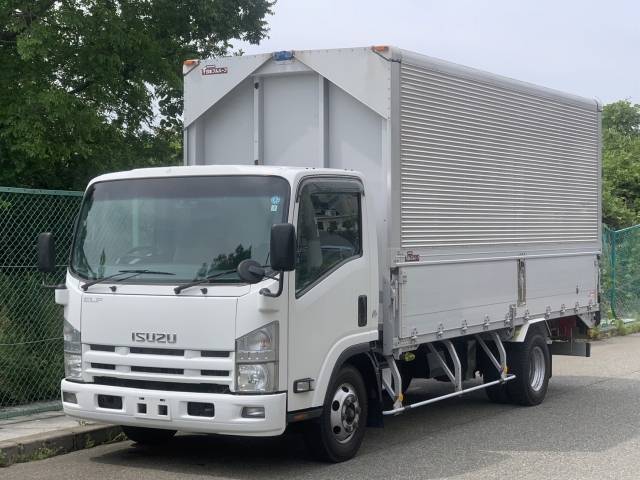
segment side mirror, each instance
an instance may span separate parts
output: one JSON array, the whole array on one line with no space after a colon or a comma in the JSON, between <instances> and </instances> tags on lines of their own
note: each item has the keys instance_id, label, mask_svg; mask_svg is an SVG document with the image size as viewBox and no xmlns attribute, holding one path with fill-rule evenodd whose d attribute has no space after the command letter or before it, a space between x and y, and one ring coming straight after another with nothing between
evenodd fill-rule
<instances>
[{"instance_id":1,"label":"side mirror","mask_svg":"<svg viewBox=\"0 0 640 480\"><path fill-rule=\"evenodd\" d=\"M53 273L56 271L55 256L55 242L52 233L48 232L39 234L38 239L38 268L40 272L47 273Z\"/></svg>"},{"instance_id":2,"label":"side mirror","mask_svg":"<svg viewBox=\"0 0 640 480\"><path fill-rule=\"evenodd\" d=\"M250 284L254 284L260 282L264 278L265 274L264 268L256 260L250 259L245 259L238 264L237 270L238 276L244 281Z\"/></svg>"},{"instance_id":3,"label":"side mirror","mask_svg":"<svg viewBox=\"0 0 640 480\"><path fill-rule=\"evenodd\" d=\"M278 297L282 294L284 283L284 272L289 271L293 271L295 267L296 243L295 228L292 224L286 223L281 224L275 224L271 226L270 247L270 266L275 271L280 272L277 293L272 293L269 289L265 288L260 290L260 294L269 297Z\"/></svg>"},{"instance_id":4,"label":"side mirror","mask_svg":"<svg viewBox=\"0 0 640 480\"><path fill-rule=\"evenodd\" d=\"M270 248L270 264L272 269L276 271L293 271L295 268L296 243L295 228L291 223L284 223L282 224L275 224L271 227Z\"/></svg>"}]
</instances>

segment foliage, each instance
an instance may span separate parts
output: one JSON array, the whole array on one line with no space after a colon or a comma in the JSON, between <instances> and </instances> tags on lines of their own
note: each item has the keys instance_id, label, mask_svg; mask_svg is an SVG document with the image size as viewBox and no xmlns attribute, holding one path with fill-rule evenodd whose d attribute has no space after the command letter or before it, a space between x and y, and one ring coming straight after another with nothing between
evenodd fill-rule
<instances>
[{"instance_id":1,"label":"foliage","mask_svg":"<svg viewBox=\"0 0 640 480\"><path fill-rule=\"evenodd\" d=\"M181 155L182 63L186 58L215 56L227 53L232 39L242 39L252 43L258 43L268 32L264 17L271 12L272 0L0 0L0 178L0 185L65 189L82 189L90 178L102 172L141 166L179 164Z\"/></svg>"},{"instance_id":2,"label":"foliage","mask_svg":"<svg viewBox=\"0 0 640 480\"><path fill-rule=\"evenodd\" d=\"M632 104L628 101L624 100L604 106L602 121L603 139L603 215L604 223L615 229L623 228L640 223L640 105Z\"/></svg>"},{"instance_id":3,"label":"foliage","mask_svg":"<svg viewBox=\"0 0 640 480\"><path fill-rule=\"evenodd\" d=\"M215 258L212 264L212 268L207 274L215 273L216 270L232 270L236 269L241 261L251 258L251 247L245 249L242 245L238 245L235 250L235 251L228 254L221 254Z\"/></svg>"}]
</instances>

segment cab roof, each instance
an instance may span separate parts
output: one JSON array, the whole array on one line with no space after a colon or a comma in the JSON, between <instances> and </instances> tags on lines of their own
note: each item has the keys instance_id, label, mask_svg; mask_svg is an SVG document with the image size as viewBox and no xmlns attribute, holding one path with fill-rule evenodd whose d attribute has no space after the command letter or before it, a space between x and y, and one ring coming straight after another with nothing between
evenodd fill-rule
<instances>
[{"instance_id":1,"label":"cab roof","mask_svg":"<svg viewBox=\"0 0 640 480\"><path fill-rule=\"evenodd\" d=\"M362 177L360 173L352 170L323 168L299 167L270 166L235 165L200 165L196 166L175 166L146 168L103 174L91 180L89 186L97 182L129 179L198 176L256 175L265 176L279 176L286 179L293 185L300 177L312 175L348 175Z\"/></svg>"}]
</instances>

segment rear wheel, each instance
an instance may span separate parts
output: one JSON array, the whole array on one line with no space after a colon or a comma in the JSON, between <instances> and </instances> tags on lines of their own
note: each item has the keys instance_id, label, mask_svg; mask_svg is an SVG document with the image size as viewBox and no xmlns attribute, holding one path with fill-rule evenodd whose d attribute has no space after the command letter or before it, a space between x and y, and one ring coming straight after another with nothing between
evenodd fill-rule
<instances>
[{"instance_id":1,"label":"rear wheel","mask_svg":"<svg viewBox=\"0 0 640 480\"><path fill-rule=\"evenodd\" d=\"M137 443L144 445L158 445L166 442L174 436L176 432L175 430L169 430L128 426L122 426L122 430L129 439Z\"/></svg>"},{"instance_id":2,"label":"rear wheel","mask_svg":"<svg viewBox=\"0 0 640 480\"><path fill-rule=\"evenodd\" d=\"M511 372L517 377L506 384L508 395L514 403L526 406L532 406L540 404L544 399L546 395L550 373L550 354L545 336L535 331L529 334L523 343L511 344L511 349L509 357L509 364Z\"/></svg>"},{"instance_id":3,"label":"rear wheel","mask_svg":"<svg viewBox=\"0 0 640 480\"><path fill-rule=\"evenodd\" d=\"M511 399L507 390L507 383L499 384L484 389L487 396L490 401L501 404L510 403ZM493 364L492 362L487 368L483 375L483 382L488 383L500 379L500 374Z\"/></svg>"},{"instance_id":4,"label":"rear wheel","mask_svg":"<svg viewBox=\"0 0 640 480\"><path fill-rule=\"evenodd\" d=\"M305 431L305 438L312 453L321 460L333 462L340 462L350 459L355 456L364 438L368 408L365 384L360 373L353 366L347 365L341 369L327 391L322 414L319 418L309 423Z\"/></svg>"},{"instance_id":5,"label":"rear wheel","mask_svg":"<svg viewBox=\"0 0 640 480\"><path fill-rule=\"evenodd\" d=\"M500 373L485 351L481 351L480 362L483 380L483 383L489 383L500 379ZM489 400L495 403L505 404L511 402L507 389L506 383L501 383L484 389ZM498 349L494 344L490 344L489 348L496 359L500 359ZM509 364L510 355L509 350L510 350L509 345L504 345L508 359L507 364Z\"/></svg>"}]
</instances>

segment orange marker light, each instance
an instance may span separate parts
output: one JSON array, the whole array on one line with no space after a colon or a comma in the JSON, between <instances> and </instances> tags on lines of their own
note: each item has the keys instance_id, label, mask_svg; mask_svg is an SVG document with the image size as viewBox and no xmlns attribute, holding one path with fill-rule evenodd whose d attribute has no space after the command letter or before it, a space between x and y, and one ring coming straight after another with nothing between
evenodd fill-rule
<instances>
[{"instance_id":1,"label":"orange marker light","mask_svg":"<svg viewBox=\"0 0 640 480\"><path fill-rule=\"evenodd\" d=\"M375 46L372 46L372 50L378 52L384 52L388 51L389 47L385 45L379 45Z\"/></svg>"},{"instance_id":2,"label":"orange marker light","mask_svg":"<svg viewBox=\"0 0 640 480\"><path fill-rule=\"evenodd\" d=\"M188 67L191 66L195 65L199 63L199 60L193 59L188 59L183 62L183 65Z\"/></svg>"}]
</instances>

